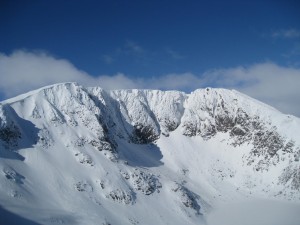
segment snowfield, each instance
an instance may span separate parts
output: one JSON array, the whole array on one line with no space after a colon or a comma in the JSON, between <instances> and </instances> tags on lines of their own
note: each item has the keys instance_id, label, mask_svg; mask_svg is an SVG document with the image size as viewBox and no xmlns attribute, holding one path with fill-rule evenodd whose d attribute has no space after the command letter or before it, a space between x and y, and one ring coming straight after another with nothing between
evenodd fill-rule
<instances>
[{"instance_id":1,"label":"snowfield","mask_svg":"<svg viewBox=\"0 0 300 225\"><path fill-rule=\"evenodd\" d=\"M205 88L197 90L189 94L176 91L142 90L124 90L106 91L98 87L85 88L75 83L63 83L42 88L4 101L0 105L0 224L101 224L124 225L128 224L161 225L171 224L246 225L250 224L273 225L281 224L292 225L300 225L300 119L290 115L285 115L271 107L233 90Z\"/></svg>"}]
</instances>

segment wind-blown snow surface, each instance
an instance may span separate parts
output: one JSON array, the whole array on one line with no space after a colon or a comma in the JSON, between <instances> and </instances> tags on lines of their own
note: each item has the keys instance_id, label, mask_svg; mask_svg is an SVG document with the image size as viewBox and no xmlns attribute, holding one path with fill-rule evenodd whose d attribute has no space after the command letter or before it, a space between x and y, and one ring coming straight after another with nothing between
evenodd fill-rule
<instances>
[{"instance_id":1,"label":"wind-blown snow surface","mask_svg":"<svg viewBox=\"0 0 300 225\"><path fill-rule=\"evenodd\" d=\"M219 224L217 218L224 215L213 209L222 210L223 205L255 200L264 201L284 201L289 207L289 212L298 211L300 202L300 119L289 115L284 115L275 109L235 91L220 89L199 89L190 94L174 91L140 90L129 90L105 91L100 88L85 88L74 83L65 83L47 87L4 101L0 105L0 186L1 224L177 224ZM280 218L289 217L288 224L299 224L300 219L297 213L282 214Z\"/></svg>"}]
</instances>

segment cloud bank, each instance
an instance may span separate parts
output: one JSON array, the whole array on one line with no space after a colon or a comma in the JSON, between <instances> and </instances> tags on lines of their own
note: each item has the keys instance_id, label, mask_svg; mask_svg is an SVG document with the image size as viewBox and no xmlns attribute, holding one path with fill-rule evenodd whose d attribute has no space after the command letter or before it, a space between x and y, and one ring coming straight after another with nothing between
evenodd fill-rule
<instances>
[{"instance_id":1,"label":"cloud bank","mask_svg":"<svg viewBox=\"0 0 300 225\"><path fill-rule=\"evenodd\" d=\"M235 89L271 105L283 112L295 115L300 117L300 106L299 102L300 96L300 69L291 67L283 67L271 62L260 63L245 67L238 67L222 69L214 69L201 74L186 73L180 74L168 74L160 76L147 78L143 77L135 78L119 73L114 75L99 75L97 78L77 68L67 60L63 59L58 59L43 52L31 52L19 50L9 55L4 54L0 54L0 92L7 98L44 86L51 84L63 82L77 82L85 86L100 86L105 89L123 89L140 88L170 90L174 90L191 91L198 88L203 88L208 86L224 88Z\"/></svg>"}]
</instances>

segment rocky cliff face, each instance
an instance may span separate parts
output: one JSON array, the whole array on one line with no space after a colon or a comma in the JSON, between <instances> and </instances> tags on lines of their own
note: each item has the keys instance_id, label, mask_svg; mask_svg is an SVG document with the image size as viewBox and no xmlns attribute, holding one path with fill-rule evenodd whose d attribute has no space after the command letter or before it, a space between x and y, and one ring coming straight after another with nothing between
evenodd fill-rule
<instances>
[{"instance_id":1,"label":"rocky cliff face","mask_svg":"<svg viewBox=\"0 0 300 225\"><path fill-rule=\"evenodd\" d=\"M55 209L63 210L67 214L77 211L77 199L83 202L90 211L100 210L103 216L89 218L92 224L95 219L123 224L147 224L147 217L142 212L147 204L154 207L149 211L157 216L161 210L164 215L155 219L156 224L167 224L176 210L182 212L174 217L174 223L197 224L204 219L203 215L219 202L241 197L257 196L300 201L300 138L300 120L294 116L285 115L266 105L235 91L209 88L196 90L190 94L176 91L141 90L127 90L105 91L99 87L86 88L74 83L67 83L46 87L2 102L0 106L0 165L4 175L0 178L4 184L0 192L1 200L8 203L13 201L16 206L25 204L29 209L18 213L27 214L35 207L26 202L34 195L36 206L45 200ZM46 213L35 220L51 224L52 218L59 220L57 213L51 217ZM141 216L136 219L124 205L128 205L141 212ZM114 214L114 208L118 208L129 221L124 222ZM164 201L177 204L167 209L162 206ZM39 182L48 178L51 189ZM85 221L86 217L82 214L77 216ZM71 223L67 217L60 220Z\"/></svg>"}]
</instances>

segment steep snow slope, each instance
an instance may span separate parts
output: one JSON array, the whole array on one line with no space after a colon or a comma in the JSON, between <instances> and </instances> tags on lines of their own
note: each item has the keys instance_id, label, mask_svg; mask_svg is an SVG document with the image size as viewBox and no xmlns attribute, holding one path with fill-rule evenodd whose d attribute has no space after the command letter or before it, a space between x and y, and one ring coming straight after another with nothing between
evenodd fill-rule
<instances>
[{"instance_id":1,"label":"steep snow slope","mask_svg":"<svg viewBox=\"0 0 300 225\"><path fill-rule=\"evenodd\" d=\"M30 220L43 224L205 224L207 216L211 210L225 203L257 198L288 200L300 204L300 138L300 120L295 117L282 114L275 109L235 91L208 88L196 90L190 94L174 91L142 90L119 90L107 92L98 87L86 88L74 83L65 83L46 87L2 102L0 108L0 205L11 213L9 219L15 215L23 217L24 223Z\"/></svg>"}]
</instances>

